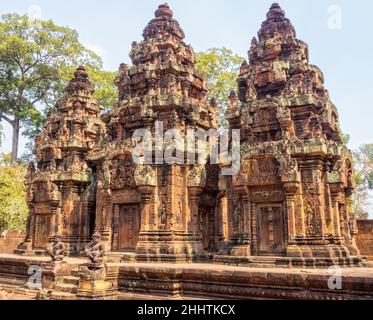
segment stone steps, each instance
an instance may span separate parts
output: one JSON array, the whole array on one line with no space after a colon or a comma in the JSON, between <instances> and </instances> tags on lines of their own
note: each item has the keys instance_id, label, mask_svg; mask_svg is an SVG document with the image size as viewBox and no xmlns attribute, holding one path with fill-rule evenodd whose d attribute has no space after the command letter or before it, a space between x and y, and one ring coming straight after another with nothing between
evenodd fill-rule
<instances>
[{"instance_id":1,"label":"stone steps","mask_svg":"<svg viewBox=\"0 0 373 320\"><path fill-rule=\"evenodd\" d=\"M4 291L10 294L16 295L20 295L32 298L34 298L37 296L38 292L38 290L33 290L20 287L16 287L11 285L0 284L0 291Z\"/></svg>"},{"instance_id":2,"label":"stone steps","mask_svg":"<svg viewBox=\"0 0 373 320\"><path fill-rule=\"evenodd\" d=\"M49 295L49 298L53 300L74 300L76 299L76 295L78 291L79 281L79 274L78 269L76 269L71 271L71 275L69 276L64 276L61 283L56 284L56 285L53 292Z\"/></svg>"},{"instance_id":3,"label":"stone steps","mask_svg":"<svg viewBox=\"0 0 373 320\"><path fill-rule=\"evenodd\" d=\"M71 276L79 278L79 270L77 269L71 271Z\"/></svg>"},{"instance_id":4,"label":"stone steps","mask_svg":"<svg viewBox=\"0 0 373 320\"><path fill-rule=\"evenodd\" d=\"M76 294L78 290L77 286L75 284L61 283L62 284L57 284L55 287L55 292L62 292L67 293Z\"/></svg>"},{"instance_id":5,"label":"stone steps","mask_svg":"<svg viewBox=\"0 0 373 320\"><path fill-rule=\"evenodd\" d=\"M69 284L77 286L79 285L79 277L73 276L65 276L63 279L63 283L65 284Z\"/></svg>"},{"instance_id":6,"label":"stone steps","mask_svg":"<svg viewBox=\"0 0 373 320\"><path fill-rule=\"evenodd\" d=\"M71 293L67 292L59 292L55 291L50 294L50 299L55 300L76 300L76 294Z\"/></svg>"},{"instance_id":7,"label":"stone steps","mask_svg":"<svg viewBox=\"0 0 373 320\"><path fill-rule=\"evenodd\" d=\"M107 262L112 263L122 263L120 262L132 263L136 262L136 254L131 252L111 252L107 254Z\"/></svg>"}]
</instances>

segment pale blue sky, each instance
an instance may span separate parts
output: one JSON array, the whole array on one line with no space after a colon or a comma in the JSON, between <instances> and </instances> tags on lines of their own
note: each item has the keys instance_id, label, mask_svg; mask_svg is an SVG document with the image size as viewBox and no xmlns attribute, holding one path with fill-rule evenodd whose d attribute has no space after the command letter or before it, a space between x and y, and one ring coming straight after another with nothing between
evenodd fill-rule
<instances>
[{"instance_id":1,"label":"pale blue sky","mask_svg":"<svg viewBox=\"0 0 373 320\"><path fill-rule=\"evenodd\" d=\"M342 0L284 0L279 2L295 26L299 38L310 45L310 62L319 66L325 74L326 85L339 111L343 130L351 135L350 147L355 148L364 143L373 142L372 116L373 86L371 79L373 71L373 43L371 39L373 30L371 19L373 4L372 0L358 0L354 1ZM41 14L43 19L52 19L58 24L74 28L79 31L81 42L101 53L107 69L116 70L121 62L129 62L128 56L132 41L140 41L143 29L154 15L154 11L162 0L107 0L103 1L81 0L0 0L0 14L11 12ZM168 0L174 12L174 16L180 23L186 34L186 42L191 44L196 51L225 46L246 57L251 39L258 31L268 9L273 1L261 0ZM334 4L342 9L342 28L334 31L327 26L331 15L327 10ZM10 134L9 127L5 128L6 141L0 151L10 151Z\"/></svg>"}]
</instances>

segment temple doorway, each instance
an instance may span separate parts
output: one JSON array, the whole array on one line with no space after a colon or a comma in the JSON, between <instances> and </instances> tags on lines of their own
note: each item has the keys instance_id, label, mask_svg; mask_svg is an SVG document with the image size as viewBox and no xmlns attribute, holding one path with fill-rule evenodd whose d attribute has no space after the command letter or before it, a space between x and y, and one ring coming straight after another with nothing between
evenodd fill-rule
<instances>
[{"instance_id":1,"label":"temple doorway","mask_svg":"<svg viewBox=\"0 0 373 320\"><path fill-rule=\"evenodd\" d=\"M131 251L135 250L137 245L139 236L141 222L140 211L138 206L121 206L120 208L118 238L118 251Z\"/></svg>"},{"instance_id":2,"label":"temple doorway","mask_svg":"<svg viewBox=\"0 0 373 320\"><path fill-rule=\"evenodd\" d=\"M42 216L38 215L36 218L36 230L34 242L34 247L40 249L45 249L47 246L48 241L50 232L50 224L51 218L48 216Z\"/></svg>"},{"instance_id":3,"label":"temple doorway","mask_svg":"<svg viewBox=\"0 0 373 320\"><path fill-rule=\"evenodd\" d=\"M278 205L267 205L259 206L258 215L258 254L264 256L269 255L267 256L283 255L285 252L285 233L283 212L283 208L280 204Z\"/></svg>"}]
</instances>

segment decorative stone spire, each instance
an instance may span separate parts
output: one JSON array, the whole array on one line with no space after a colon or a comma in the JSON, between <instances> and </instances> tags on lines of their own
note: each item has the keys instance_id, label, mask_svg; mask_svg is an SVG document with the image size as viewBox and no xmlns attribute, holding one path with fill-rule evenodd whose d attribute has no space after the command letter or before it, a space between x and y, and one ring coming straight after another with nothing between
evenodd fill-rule
<instances>
[{"instance_id":1,"label":"decorative stone spire","mask_svg":"<svg viewBox=\"0 0 373 320\"><path fill-rule=\"evenodd\" d=\"M150 21L144 30L142 42L133 42L130 54L132 66L121 64L116 82L119 92L118 106L109 111L107 125L111 140L106 145L106 152L97 153L97 158L89 158L97 163L98 190L102 180L109 182L105 184L118 195L130 198L141 194L141 207L143 211L141 215L149 217L141 226L138 243L132 243L139 255L153 255L157 252L165 252L171 255L183 255L187 252L195 251L203 246L200 241L197 203L199 195L207 183L206 178L207 166L193 166L178 164L172 167L166 163L141 165L134 163L132 153L135 147L132 137L136 129L148 129L152 132L162 130L162 134L171 129L186 133L189 128L207 130L218 127L218 114L216 102L207 103L207 84L204 78L195 67L195 55L192 47L184 42L184 33L168 5L164 3L155 13L155 18ZM102 213L108 208L107 204L109 195L104 193L105 187L98 191L96 204L97 216L96 225L99 229L104 228L101 216L112 216L112 212ZM112 245L115 251L123 247L117 230L113 230ZM189 205L192 200L190 218L194 220L188 223L184 208ZM218 167L207 168L217 176ZM165 150L171 147L166 141L161 147ZM188 188L192 188L190 198L186 199ZM182 149L185 145L177 143L176 149ZM153 230L151 235L143 230ZM169 234L178 231L174 236ZM215 186L211 186L212 193ZM140 223L133 221L133 225ZM112 224L109 219L106 223Z\"/></svg>"},{"instance_id":2,"label":"decorative stone spire","mask_svg":"<svg viewBox=\"0 0 373 320\"><path fill-rule=\"evenodd\" d=\"M158 9L155 13L155 19L151 20L148 25L143 32L143 36L146 41L151 38L156 39L161 39L171 38L178 42L182 42L182 40L186 37L178 22L173 17L173 13L168 4L160 5Z\"/></svg>"},{"instance_id":3,"label":"decorative stone spire","mask_svg":"<svg viewBox=\"0 0 373 320\"><path fill-rule=\"evenodd\" d=\"M82 250L85 242L89 237L89 224L86 224L92 213L90 208L95 200L95 176L87 161L88 152L101 148L103 137L106 132L105 124L100 117L100 107L93 98L94 86L88 78L88 74L85 68L81 66L76 71L73 78L66 88L67 94L64 98L58 101L53 111L49 112L42 131L35 140L34 152L37 166L30 165L28 180L28 203L30 210L30 221L33 221L34 227L28 227L28 233L39 248L46 248L48 240L44 235L61 234L69 247L70 253L75 250L75 254ZM25 249L20 247L21 251Z\"/></svg>"},{"instance_id":4,"label":"decorative stone spire","mask_svg":"<svg viewBox=\"0 0 373 320\"><path fill-rule=\"evenodd\" d=\"M173 13L167 4L162 4L155 13L155 18L150 21L143 32L144 41L138 42L133 42L130 54L133 66L121 65L116 81L119 91L119 100L120 108L113 110L112 119L117 118L116 113L120 113L121 107L127 112L131 109L131 114L122 115L122 121L126 120L126 126L131 122L136 122L136 126L143 126L142 120L146 118L149 120L157 118L167 123L170 118L168 113L176 113L171 109L177 109L178 116L172 118L182 124L186 113L189 120L198 122L202 127L211 128L216 121L210 117L213 113L209 111L209 106L206 99L207 93L207 84L205 80L195 67L195 54L192 47L184 42L185 35L179 24L173 17ZM117 136L121 136L120 129ZM171 120L169 125L174 124ZM118 127L118 122L114 125Z\"/></svg>"},{"instance_id":5,"label":"decorative stone spire","mask_svg":"<svg viewBox=\"0 0 373 320\"><path fill-rule=\"evenodd\" d=\"M259 36L259 40L262 40L279 36L287 37L291 37L295 38L296 36L295 30L289 19L286 19L284 9L283 11L278 3L273 3L267 15L267 19L263 22L262 27L258 34Z\"/></svg>"},{"instance_id":6,"label":"decorative stone spire","mask_svg":"<svg viewBox=\"0 0 373 320\"><path fill-rule=\"evenodd\" d=\"M88 91L91 94L93 94L95 90L94 91L94 86L88 77L88 74L85 67L81 66L74 72L74 77L70 82L66 89L69 94L71 94L74 92L84 90Z\"/></svg>"},{"instance_id":7,"label":"decorative stone spire","mask_svg":"<svg viewBox=\"0 0 373 320\"><path fill-rule=\"evenodd\" d=\"M271 19L276 17L280 17L284 18L285 16L285 12L283 11L278 3L273 3L268 13L267 14L267 19Z\"/></svg>"},{"instance_id":8,"label":"decorative stone spire","mask_svg":"<svg viewBox=\"0 0 373 320\"><path fill-rule=\"evenodd\" d=\"M354 255L357 251L349 233L348 221L352 222L346 213L347 199L353 187L351 155L340 139L338 113L324 86L324 76L319 68L309 63L307 44L296 38L295 29L279 5L275 3L271 7L260 29L258 41L253 39L249 53L249 64L242 64L238 81L240 104L238 108L232 94L227 118L231 128L242 128L241 159L244 159L241 175L248 177L246 181L233 177L234 190L238 190L242 185L249 185L249 195L261 194L259 202L272 201L275 196L262 191L281 185L282 198L288 201L287 212L289 231L288 238L293 244L286 249L288 256L304 256L303 251L318 257L335 256L327 246L309 250L321 240L329 244L344 243L336 249L338 256ZM261 238L267 237L271 248L282 248L280 243L271 243L273 236L269 233L260 235ZM330 199L335 197L340 203L332 204ZM279 230L284 228L279 224L272 229ZM338 206L343 210L337 211ZM231 112L236 109L240 112Z\"/></svg>"}]
</instances>

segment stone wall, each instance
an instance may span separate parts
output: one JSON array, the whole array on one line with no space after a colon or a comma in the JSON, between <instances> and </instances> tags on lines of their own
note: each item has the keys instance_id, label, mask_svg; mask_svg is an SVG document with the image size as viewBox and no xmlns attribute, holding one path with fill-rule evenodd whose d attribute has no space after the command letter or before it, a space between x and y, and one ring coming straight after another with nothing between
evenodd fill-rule
<instances>
[{"instance_id":1,"label":"stone wall","mask_svg":"<svg viewBox=\"0 0 373 320\"><path fill-rule=\"evenodd\" d=\"M0 234L0 253L13 253L16 248L17 250L17 246L24 240L24 236L25 236L23 232L18 230L6 230Z\"/></svg>"},{"instance_id":2,"label":"stone wall","mask_svg":"<svg viewBox=\"0 0 373 320\"><path fill-rule=\"evenodd\" d=\"M254 268L196 264L192 265L150 264L121 264L119 270L118 286L120 294L128 293L149 294L171 297L186 297L237 299L271 299L312 300L335 300L356 299L356 294L361 299L371 299L373 292L373 280L370 269L351 268L343 270L343 290L334 290L329 288L330 274L327 269L308 269L306 274L298 270L283 268Z\"/></svg>"},{"instance_id":3,"label":"stone wall","mask_svg":"<svg viewBox=\"0 0 373 320\"><path fill-rule=\"evenodd\" d=\"M362 255L366 256L370 256L373 260L373 220L358 220L358 226L359 232L357 236L357 245Z\"/></svg>"}]
</instances>

